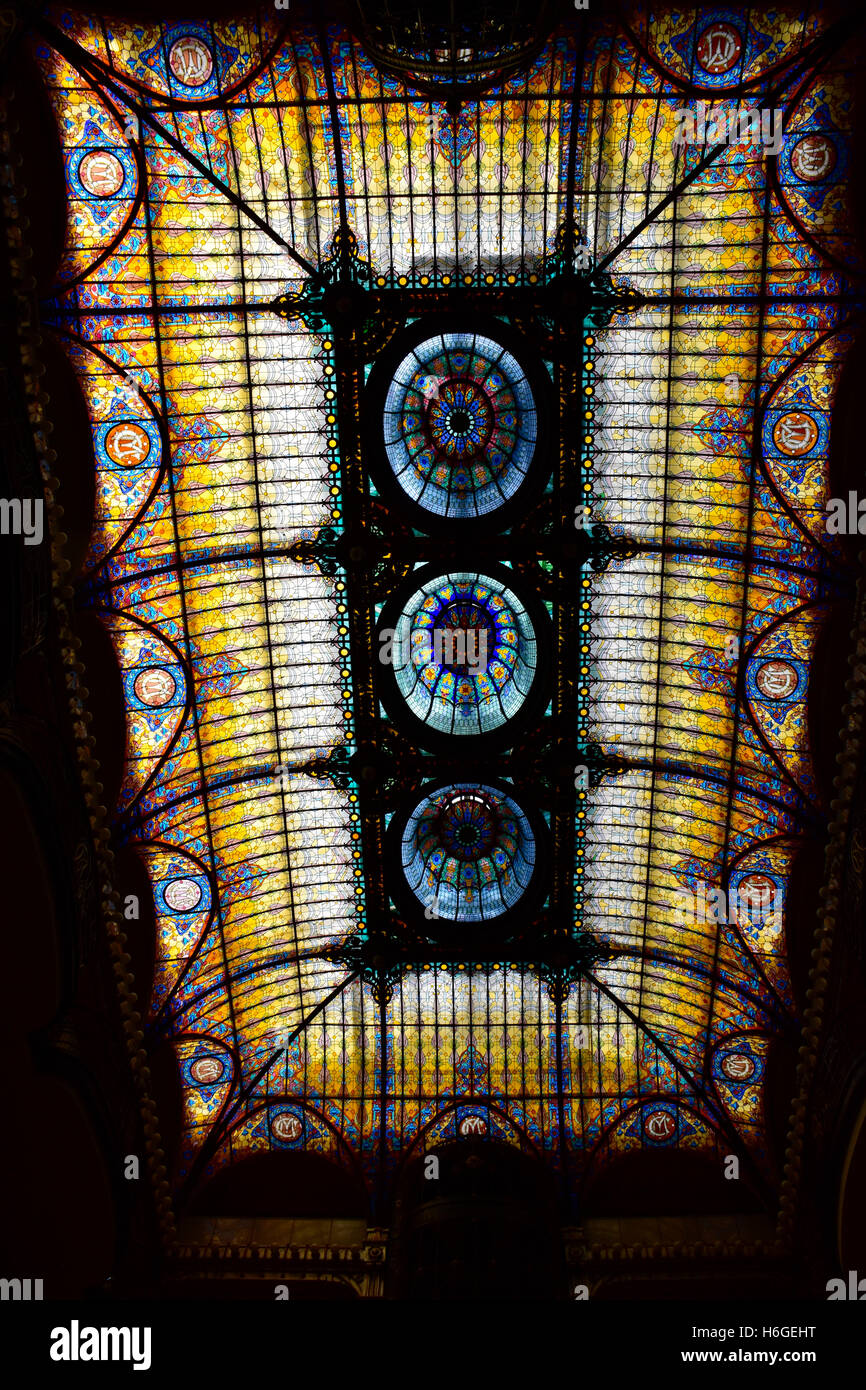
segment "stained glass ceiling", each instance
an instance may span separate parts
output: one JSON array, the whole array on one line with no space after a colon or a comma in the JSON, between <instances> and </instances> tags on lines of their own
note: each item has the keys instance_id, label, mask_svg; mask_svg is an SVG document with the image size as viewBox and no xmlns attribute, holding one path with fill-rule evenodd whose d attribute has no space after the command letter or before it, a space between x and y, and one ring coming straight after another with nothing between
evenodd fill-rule
<instances>
[{"instance_id":1,"label":"stained glass ceiling","mask_svg":"<svg viewBox=\"0 0 866 1390\"><path fill-rule=\"evenodd\" d=\"M806 701L816 635L845 575L837 541L824 530L830 409L848 337L853 249L844 191L851 88L839 30L811 9L633 12L624 24L581 17L551 37L530 67L455 109L380 71L346 30L288 27L274 11L234 22L137 24L54 11L34 42L63 143L68 194L67 247L47 318L67 348L91 414L97 484L96 520L79 599L106 623L124 679L128 760L113 833L139 851L154 884L158 962L148 1030L175 1044L186 1103L179 1192L252 1151L304 1148L323 1152L377 1186L411 1148L472 1132L538 1151L577 1183L621 1152L666 1146L741 1155L758 1187L772 1187L762 1087L772 1038L797 1022L786 958L786 891L795 854L823 820L808 744ZM491 642L501 670L468 671L466 657L394 669L419 696L417 763L388 764L373 650L389 592L435 559L441 572L419 602L464 605L458 623ZM547 903L483 970L457 938L378 979L362 946L407 897L382 876L401 859L411 893L457 924L519 910L524 881L550 873ZM539 662L554 679L548 717L571 730L533 794L527 727L481 777L442 785L425 745L424 719L511 719ZM768 154L747 121L728 143L675 143L684 106L700 121L714 101L717 123L743 108L784 112L777 151ZM377 423L366 378L382 346L411 322L418 344ZM374 482L373 455L388 446L393 471L455 528L433 549L417 516ZM552 398L537 449L520 356L498 346L497 325L510 345L524 332ZM538 466L539 490L495 542L497 477L515 487ZM512 636L534 575L551 625L544 644ZM489 612L491 564L514 572L514 624ZM592 949L544 972L535 928ZM471 572L448 547L481 517ZM382 565L361 589L356 576L373 533Z\"/></svg>"}]
</instances>

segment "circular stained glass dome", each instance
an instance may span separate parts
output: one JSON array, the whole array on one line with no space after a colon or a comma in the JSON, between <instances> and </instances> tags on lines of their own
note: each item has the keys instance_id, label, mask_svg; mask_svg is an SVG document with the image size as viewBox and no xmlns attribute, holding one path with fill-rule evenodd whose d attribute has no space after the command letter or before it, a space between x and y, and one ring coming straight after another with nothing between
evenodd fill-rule
<instances>
[{"instance_id":1,"label":"circular stained glass dome","mask_svg":"<svg viewBox=\"0 0 866 1390\"><path fill-rule=\"evenodd\" d=\"M429 729L443 735L478 735L499 729L518 713L534 685L537 665L537 633L525 605L503 581L475 572L457 572L430 577L403 605L394 626L391 672L399 693L409 710Z\"/></svg>"},{"instance_id":2,"label":"circular stained glass dome","mask_svg":"<svg viewBox=\"0 0 866 1390\"><path fill-rule=\"evenodd\" d=\"M446 786L424 797L407 820L401 842L402 868L407 883L418 902L435 918L463 922L483 922L504 914L523 897L533 876L536 860L536 839L527 817L511 796L478 781Z\"/></svg>"},{"instance_id":3,"label":"circular stained glass dome","mask_svg":"<svg viewBox=\"0 0 866 1390\"><path fill-rule=\"evenodd\" d=\"M385 453L395 480L410 499L431 514L450 520L484 517L512 498L526 479L535 455L538 433L537 405L531 385L515 355L489 335L444 330L423 339L400 360L386 392L383 421Z\"/></svg>"}]
</instances>

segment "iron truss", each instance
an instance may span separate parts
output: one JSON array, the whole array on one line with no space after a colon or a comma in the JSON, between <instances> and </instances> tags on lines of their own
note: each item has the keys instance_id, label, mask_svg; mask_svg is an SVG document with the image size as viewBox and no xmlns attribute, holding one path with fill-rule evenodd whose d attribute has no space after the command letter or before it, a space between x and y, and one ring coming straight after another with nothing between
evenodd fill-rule
<instances>
[{"instance_id":1,"label":"iron truss","mask_svg":"<svg viewBox=\"0 0 866 1390\"><path fill-rule=\"evenodd\" d=\"M539 975L553 999L564 999L573 983L593 965L614 952L574 926L575 761L582 759L596 782L609 761L578 739L578 705L575 655L580 644L577 602L584 570L601 571L615 558L633 554L634 544L599 524L583 527L574 524L580 501L584 334L641 304L640 295L605 272L594 273L576 224L565 222L533 285L421 285L381 277L360 257L355 235L344 225L318 278L273 301L273 312L327 335L332 346L343 461L343 533L327 527L296 546L297 556L332 575L338 567L346 574L357 734L357 750L316 770L337 780L349 776L358 787L368 914L365 929L321 954L368 982L378 1004L387 1004L403 972L429 968L487 972L503 966ZM527 586L542 596L554 616L554 694L547 712L517 739L501 763L519 796L537 803L550 821L553 848L546 905L519 923L505 943L500 934L481 933L464 952L435 941L420 922L408 921L391 906L384 822L408 787L419 787L430 775L458 780L466 774L463 742L433 758L413 743L410 730L381 716L375 684L374 610L419 562L435 560L445 568L459 563L466 546L457 526L434 536L423 536L370 491L363 423L365 370L409 320L458 313L470 329L479 316L514 326L552 370L557 420L552 433L553 481L536 505L506 531L487 530L472 539L473 563L508 560Z\"/></svg>"}]
</instances>

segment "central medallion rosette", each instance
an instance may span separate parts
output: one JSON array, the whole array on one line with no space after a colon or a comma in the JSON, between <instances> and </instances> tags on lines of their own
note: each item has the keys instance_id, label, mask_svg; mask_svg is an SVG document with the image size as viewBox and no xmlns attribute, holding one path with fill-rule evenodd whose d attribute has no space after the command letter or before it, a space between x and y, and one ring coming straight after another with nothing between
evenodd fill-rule
<instances>
[{"instance_id":1,"label":"central medallion rosette","mask_svg":"<svg viewBox=\"0 0 866 1390\"><path fill-rule=\"evenodd\" d=\"M474 458L485 449L495 422L493 405L484 390L473 381L456 379L444 382L438 387L438 395L428 404L427 415L428 429L432 445L450 457L462 459Z\"/></svg>"},{"instance_id":2,"label":"central medallion rosette","mask_svg":"<svg viewBox=\"0 0 866 1390\"><path fill-rule=\"evenodd\" d=\"M511 501L526 482L536 456L540 424L534 387L516 354L492 336L482 333L444 331L422 338L395 361L386 386L384 377L390 358L373 368L370 380L373 399L384 390L380 438L391 477L403 493L424 512L445 519L480 519Z\"/></svg>"}]
</instances>

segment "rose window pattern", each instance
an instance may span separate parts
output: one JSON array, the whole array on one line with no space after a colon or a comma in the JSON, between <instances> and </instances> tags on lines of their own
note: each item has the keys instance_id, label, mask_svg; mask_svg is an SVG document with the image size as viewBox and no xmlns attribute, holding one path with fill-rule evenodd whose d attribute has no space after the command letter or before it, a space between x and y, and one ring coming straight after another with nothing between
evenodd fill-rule
<instances>
[{"instance_id":1,"label":"rose window pattern","mask_svg":"<svg viewBox=\"0 0 866 1390\"><path fill-rule=\"evenodd\" d=\"M429 728L443 734L476 735L500 728L521 709L535 681L537 658L536 632L524 606L512 591L492 578L476 573L458 573L433 578L413 595L404 608L394 630L393 672L397 687L411 712Z\"/></svg>"},{"instance_id":2,"label":"rose window pattern","mask_svg":"<svg viewBox=\"0 0 866 1390\"><path fill-rule=\"evenodd\" d=\"M530 884L536 864L536 842L529 821L515 801L500 791L478 782L448 787L424 797L408 820L402 836L402 864L405 878L413 893L433 918L464 922L481 922L500 916L517 903Z\"/></svg>"},{"instance_id":3,"label":"rose window pattern","mask_svg":"<svg viewBox=\"0 0 866 1390\"><path fill-rule=\"evenodd\" d=\"M527 476L536 451L537 415L533 391L515 356L491 338L470 333L441 333L424 340L402 359L387 391L384 414L385 449L392 472L407 496L429 512L450 519L478 518L494 511L515 494Z\"/></svg>"}]
</instances>

